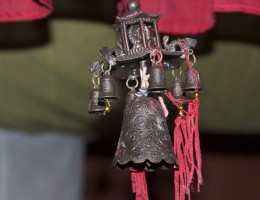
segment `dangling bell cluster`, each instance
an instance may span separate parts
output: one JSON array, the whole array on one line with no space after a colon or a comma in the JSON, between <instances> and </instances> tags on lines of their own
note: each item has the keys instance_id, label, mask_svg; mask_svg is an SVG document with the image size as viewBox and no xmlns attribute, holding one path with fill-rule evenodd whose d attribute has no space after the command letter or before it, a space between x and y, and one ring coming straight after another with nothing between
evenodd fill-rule
<instances>
[{"instance_id":1,"label":"dangling bell cluster","mask_svg":"<svg viewBox=\"0 0 260 200\"><path fill-rule=\"evenodd\" d=\"M116 17L114 28L117 33L117 46L113 48L103 47L98 52L102 60L92 62L89 66L89 70L93 75L93 82L94 88L91 92L88 111L90 114L103 115L110 111L110 104L118 98L116 87L115 79L125 79L127 88L131 90L127 94L122 128L115 156L113 162L113 166L122 169L127 168L133 171L145 170L149 171L159 168L167 169L171 167L177 167L177 163L175 155L173 151L173 147L166 120L167 111L163 101L163 95L166 93L172 95L180 105L187 100L186 93L195 92L198 97L198 92L202 89L198 68L194 66L195 60L193 49L197 44L195 39L189 38L180 39L170 41L170 36L164 36L161 44L158 26L159 14L144 13L141 9L140 3L136 0L130 0L128 4L128 12L125 16ZM173 77L170 88L168 87L165 72L172 71ZM185 61L190 64L186 67L186 73L182 75L182 69L181 65ZM193 57L193 62L188 60ZM181 79L185 80L184 84Z\"/></svg>"}]
</instances>

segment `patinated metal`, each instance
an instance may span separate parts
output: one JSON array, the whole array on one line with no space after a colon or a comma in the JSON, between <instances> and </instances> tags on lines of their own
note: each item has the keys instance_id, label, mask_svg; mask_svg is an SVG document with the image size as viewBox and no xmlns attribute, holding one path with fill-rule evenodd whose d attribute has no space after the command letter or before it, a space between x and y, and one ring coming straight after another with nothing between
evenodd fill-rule
<instances>
[{"instance_id":1,"label":"patinated metal","mask_svg":"<svg viewBox=\"0 0 260 200\"><path fill-rule=\"evenodd\" d=\"M98 88L94 88L90 93L90 100L89 102L88 113L96 115L104 115L105 113L104 111L105 107L100 105L99 104L99 99L98 101L99 95L99 90Z\"/></svg>"},{"instance_id":2,"label":"patinated metal","mask_svg":"<svg viewBox=\"0 0 260 200\"><path fill-rule=\"evenodd\" d=\"M192 48L196 47L197 43L196 39L190 38L186 38L179 40L181 41L177 40L176 40L169 42L169 36L167 36L167 35L163 37L163 44L166 50L172 52L173 52L179 49L179 50L183 48L187 49L188 51L192 50Z\"/></svg>"},{"instance_id":3,"label":"patinated metal","mask_svg":"<svg viewBox=\"0 0 260 200\"><path fill-rule=\"evenodd\" d=\"M111 48L105 47L99 49L98 52L101 60L92 62L89 66L89 71L93 73L93 77L99 79L101 84L97 84L99 94L95 93L95 98L91 96L91 102L89 108L90 113L99 114L96 110L100 108L100 114L102 114L101 107L99 107L99 100L107 105L109 102L118 98L115 86L115 79L126 79L126 85L130 90L126 96L126 106L124 112L123 123L115 156L112 165L120 169L128 168L130 170L135 171L144 170L151 171L157 168L167 169L173 167L177 167L176 157L173 151L173 147L166 122L167 110L166 106L163 101L162 93L168 92L165 74L168 70L178 70L183 62L193 56L195 64L195 58L193 51L197 44L196 40L191 38L187 38L170 41L170 37L165 35L161 44L158 28L158 22L160 18L160 14L153 14L143 12L137 0L130 0L128 4L128 13L123 16L117 17L113 26L117 34L117 41L116 46ZM189 66L185 76L185 85L183 86L180 76L174 78L172 82L171 92L175 99L178 99L177 104L182 104L180 100L185 100L184 92L189 91L194 91L197 85L199 90L202 89L197 68L193 67L191 71ZM156 100L157 96L160 101Z\"/></svg>"},{"instance_id":4,"label":"patinated metal","mask_svg":"<svg viewBox=\"0 0 260 200\"><path fill-rule=\"evenodd\" d=\"M106 101L111 101L115 100L119 98L116 91L115 81L113 77L112 76L108 74L105 74L101 77L100 82L100 87L99 100L103 101L108 100Z\"/></svg>"},{"instance_id":5,"label":"patinated metal","mask_svg":"<svg viewBox=\"0 0 260 200\"><path fill-rule=\"evenodd\" d=\"M130 103L130 102L136 98L136 92L134 88L133 88L127 93L126 98L126 104Z\"/></svg>"},{"instance_id":6,"label":"patinated metal","mask_svg":"<svg viewBox=\"0 0 260 200\"><path fill-rule=\"evenodd\" d=\"M168 87L166 83L166 80L163 68L157 65L153 66L155 67L151 67L149 74L150 74L149 83L148 92L155 93L160 93L168 91Z\"/></svg>"},{"instance_id":7,"label":"patinated metal","mask_svg":"<svg viewBox=\"0 0 260 200\"><path fill-rule=\"evenodd\" d=\"M118 79L127 79L135 68L139 72L140 67L132 64L144 60L148 62L151 61L149 57L155 47L164 55L164 70L170 70L179 68L185 58L184 53L180 48L180 41L177 40L169 41L169 36L164 36L163 41L163 47L161 46L159 33L157 24L160 18L160 14L145 13L140 8L140 3L137 1L129 1L128 6L128 12L125 16L117 17L114 26L113 26L117 33L117 46L112 48L105 47L101 48L98 52L103 61L94 61L89 67L89 70L97 74L103 74L101 69L103 64L108 64L112 66L111 75ZM181 40L187 50L192 50L196 45L196 40L191 38L185 38Z\"/></svg>"},{"instance_id":8,"label":"patinated metal","mask_svg":"<svg viewBox=\"0 0 260 200\"><path fill-rule=\"evenodd\" d=\"M153 98L149 97L137 97L129 102L124 110L124 114L123 123L119 140L115 156L112 165L119 168L128 168L134 171L143 169L148 171L153 170L157 168L161 168L166 169L175 165L176 165L176 159L175 155L173 151L173 147L169 133L166 121L161 106L159 102Z\"/></svg>"},{"instance_id":9,"label":"patinated metal","mask_svg":"<svg viewBox=\"0 0 260 200\"><path fill-rule=\"evenodd\" d=\"M180 77L179 76L175 76L172 82L171 88L171 92L174 98L178 100L186 100L187 98L183 95L184 93L183 89L184 89L182 81Z\"/></svg>"},{"instance_id":10,"label":"patinated metal","mask_svg":"<svg viewBox=\"0 0 260 200\"><path fill-rule=\"evenodd\" d=\"M188 67L185 74L185 80L184 91L189 91L202 90L203 88L201 84L201 82L199 72L197 68L197 67L194 66L191 68Z\"/></svg>"}]
</instances>

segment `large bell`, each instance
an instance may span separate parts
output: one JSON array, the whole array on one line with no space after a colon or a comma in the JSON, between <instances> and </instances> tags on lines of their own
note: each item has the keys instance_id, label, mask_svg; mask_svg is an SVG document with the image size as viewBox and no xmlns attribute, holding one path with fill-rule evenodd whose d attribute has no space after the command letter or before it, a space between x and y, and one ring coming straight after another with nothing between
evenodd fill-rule
<instances>
[{"instance_id":1,"label":"large bell","mask_svg":"<svg viewBox=\"0 0 260 200\"><path fill-rule=\"evenodd\" d=\"M100 91L99 96L99 100L104 101L109 100L107 101L112 101L117 99L119 98L117 94L115 86L115 82L114 78L110 75L109 74L105 74L101 77L100 82L100 87L99 85Z\"/></svg>"},{"instance_id":2,"label":"large bell","mask_svg":"<svg viewBox=\"0 0 260 200\"><path fill-rule=\"evenodd\" d=\"M99 98L99 89L96 88L94 89L90 92L90 98L88 110L88 113L95 115L104 115L105 113L105 109L104 111L105 107L104 106L100 106L99 103L98 96Z\"/></svg>"},{"instance_id":3,"label":"large bell","mask_svg":"<svg viewBox=\"0 0 260 200\"><path fill-rule=\"evenodd\" d=\"M168 91L168 87L167 87L165 75L162 67L156 66L152 67L151 66L150 73L149 84L148 88L148 92L155 93L159 93Z\"/></svg>"},{"instance_id":4,"label":"large bell","mask_svg":"<svg viewBox=\"0 0 260 200\"><path fill-rule=\"evenodd\" d=\"M179 76L175 76L172 82L171 89L171 93L175 99L180 100L185 100L188 99L184 96L183 95L184 91L183 93L183 84Z\"/></svg>"},{"instance_id":5,"label":"large bell","mask_svg":"<svg viewBox=\"0 0 260 200\"><path fill-rule=\"evenodd\" d=\"M192 91L201 90L203 89L201 83L198 69L196 69L198 68L194 66L191 68L188 67L185 74L186 77L185 82L184 91Z\"/></svg>"},{"instance_id":6,"label":"large bell","mask_svg":"<svg viewBox=\"0 0 260 200\"><path fill-rule=\"evenodd\" d=\"M164 115L160 103L156 100L150 97L146 97L137 97L128 103L124 111L123 125L122 126L120 137L114 159L112 165L121 169L127 168L132 171L142 170L151 171L157 168L167 169L176 165L176 157L173 151L173 147Z\"/></svg>"}]
</instances>

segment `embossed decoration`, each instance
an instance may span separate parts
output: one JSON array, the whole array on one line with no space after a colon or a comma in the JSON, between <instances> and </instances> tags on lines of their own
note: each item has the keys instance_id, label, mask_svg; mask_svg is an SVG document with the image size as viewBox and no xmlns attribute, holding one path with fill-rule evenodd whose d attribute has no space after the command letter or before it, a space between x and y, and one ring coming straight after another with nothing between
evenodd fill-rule
<instances>
[{"instance_id":1,"label":"embossed decoration","mask_svg":"<svg viewBox=\"0 0 260 200\"><path fill-rule=\"evenodd\" d=\"M101 74L102 72L102 62L100 61L95 61L91 63L88 68L91 73L96 74Z\"/></svg>"},{"instance_id":2,"label":"embossed decoration","mask_svg":"<svg viewBox=\"0 0 260 200\"><path fill-rule=\"evenodd\" d=\"M187 91L195 91L196 89L198 90L202 90L203 88L201 84L198 68L197 70L197 67L193 66L192 68L187 68L187 70L185 74L186 78L185 79L185 83L184 90Z\"/></svg>"},{"instance_id":3,"label":"embossed decoration","mask_svg":"<svg viewBox=\"0 0 260 200\"><path fill-rule=\"evenodd\" d=\"M184 100L188 99L184 96L183 95L184 93L183 84L179 76L178 76L174 77L174 78L172 82L171 89L171 93L175 99L180 100Z\"/></svg>"},{"instance_id":4,"label":"embossed decoration","mask_svg":"<svg viewBox=\"0 0 260 200\"><path fill-rule=\"evenodd\" d=\"M170 41L168 36L163 37L163 47L161 46L160 37L157 24L160 18L160 14L151 13L147 13L143 12L140 8L140 4L132 1L130 1L128 7L129 11L125 16L116 17L115 23L113 26L117 33L117 46L112 48L105 47L101 48L98 52L101 58L103 63L106 63L112 66L111 74L117 78L122 79L126 79L125 74L131 74L131 62L133 61L140 60L138 61L144 60L149 61L149 56L152 52L148 44L150 44L152 48L159 48L162 54L166 56L163 61L169 65L163 69L167 70L180 67L180 66L184 60L183 56L184 54L180 47L180 43L178 40ZM180 41L185 45L185 49L192 50L196 45L196 40L191 38L185 38ZM98 61L93 62L89 68L91 72L96 71L100 74L100 69ZM124 70L120 67L124 65Z\"/></svg>"},{"instance_id":5,"label":"embossed decoration","mask_svg":"<svg viewBox=\"0 0 260 200\"><path fill-rule=\"evenodd\" d=\"M136 98L129 103L125 109L124 114L124 118L122 128L118 145L115 156L113 162L113 167L117 166L119 168L128 168L133 171L143 169L147 171L153 170L157 168L162 168L166 169L171 167L176 164L176 159L175 155L173 151L173 147L169 133L167 125L166 120L163 114L160 103L156 100L150 97L140 97Z\"/></svg>"},{"instance_id":6,"label":"embossed decoration","mask_svg":"<svg viewBox=\"0 0 260 200\"><path fill-rule=\"evenodd\" d=\"M192 48L196 47L197 43L196 39L190 38L186 38L179 40L181 41L177 40L176 40L169 42L169 35L168 37L167 35L163 37L163 44L166 50L172 52L177 51L177 49L180 49L184 47L184 48L188 50L188 51L194 49ZM182 47L181 48L181 43L184 46Z\"/></svg>"}]
</instances>

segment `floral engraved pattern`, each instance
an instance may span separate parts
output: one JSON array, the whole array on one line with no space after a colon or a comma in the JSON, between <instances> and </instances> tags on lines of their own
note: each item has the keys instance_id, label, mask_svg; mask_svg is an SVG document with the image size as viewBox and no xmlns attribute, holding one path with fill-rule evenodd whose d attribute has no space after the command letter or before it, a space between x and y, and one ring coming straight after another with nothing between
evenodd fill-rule
<instances>
[{"instance_id":1,"label":"floral engraved pattern","mask_svg":"<svg viewBox=\"0 0 260 200\"><path fill-rule=\"evenodd\" d=\"M166 121L165 117L164 117L160 103L156 100L152 98L148 97L139 97L129 102L124 112L124 119L119 141L116 152L113 162L113 166L121 166L126 165L130 162L133 162L135 164L140 164L145 170L149 170L153 165L157 165L161 163L168 164L170 167L176 163L176 158L173 151L173 148Z\"/></svg>"}]
</instances>

